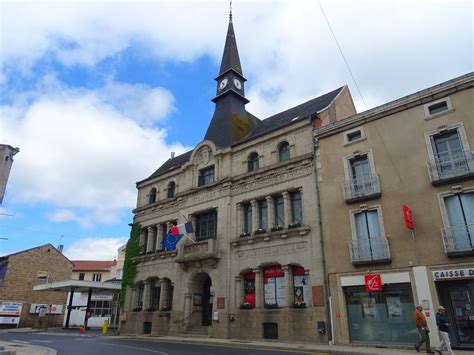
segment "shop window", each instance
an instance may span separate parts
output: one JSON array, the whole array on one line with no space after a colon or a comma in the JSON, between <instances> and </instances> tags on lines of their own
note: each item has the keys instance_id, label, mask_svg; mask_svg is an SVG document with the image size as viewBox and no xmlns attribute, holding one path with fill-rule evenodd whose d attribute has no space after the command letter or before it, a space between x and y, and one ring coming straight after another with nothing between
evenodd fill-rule
<instances>
[{"instance_id":1,"label":"shop window","mask_svg":"<svg viewBox=\"0 0 474 355\"><path fill-rule=\"evenodd\" d=\"M200 170L199 173L198 182L198 186L204 186L210 184L214 182L214 166L204 169Z\"/></svg>"},{"instance_id":2,"label":"shop window","mask_svg":"<svg viewBox=\"0 0 474 355\"><path fill-rule=\"evenodd\" d=\"M298 226L302 225L303 221L302 220L303 215L302 214L302 206L301 193L298 191L294 192L293 191L290 195L291 204L292 216L292 226Z\"/></svg>"},{"instance_id":3,"label":"shop window","mask_svg":"<svg viewBox=\"0 0 474 355\"><path fill-rule=\"evenodd\" d=\"M383 285L383 291L373 292L369 293L365 291L365 286L356 286L344 288L347 307L347 316L349 328L350 342L358 342L378 344L382 343L391 344L412 344L418 341L419 337L417 333L413 331L413 322L412 317L414 305L410 283L401 283L399 284Z\"/></svg>"},{"instance_id":4,"label":"shop window","mask_svg":"<svg viewBox=\"0 0 474 355\"><path fill-rule=\"evenodd\" d=\"M258 200L259 216L259 224L258 228L263 232L268 230L268 210L267 201L265 200L260 200L259 202Z\"/></svg>"},{"instance_id":5,"label":"shop window","mask_svg":"<svg viewBox=\"0 0 474 355\"><path fill-rule=\"evenodd\" d=\"M278 152L279 160L280 162L285 161L290 159L290 148L289 143L285 141L285 142L280 143L279 147L278 148Z\"/></svg>"},{"instance_id":6,"label":"shop window","mask_svg":"<svg viewBox=\"0 0 474 355\"><path fill-rule=\"evenodd\" d=\"M170 198L174 197L175 193L175 189L176 185L175 182L171 182L168 184L167 193L167 198Z\"/></svg>"},{"instance_id":7,"label":"shop window","mask_svg":"<svg viewBox=\"0 0 474 355\"><path fill-rule=\"evenodd\" d=\"M91 316L96 317L107 317L111 315L112 311L112 304L110 300L91 300L90 305L89 311L91 312Z\"/></svg>"},{"instance_id":8,"label":"shop window","mask_svg":"<svg viewBox=\"0 0 474 355\"><path fill-rule=\"evenodd\" d=\"M248 168L248 172L256 171L259 167L259 157L258 153L254 152L249 155L247 163Z\"/></svg>"},{"instance_id":9,"label":"shop window","mask_svg":"<svg viewBox=\"0 0 474 355\"><path fill-rule=\"evenodd\" d=\"M294 295L293 307L298 308L303 308L311 306L310 299L309 276L305 274L304 268L300 266L292 266L293 277Z\"/></svg>"},{"instance_id":10,"label":"shop window","mask_svg":"<svg viewBox=\"0 0 474 355\"><path fill-rule=\"evenodd\" d=\"M243 223L242 236L247 236L251 234L252 232L252 207L251 203L245 203L243 206Z\"/></svg>"},{"instance_id":11,"label":"shop window","mask_svg":"<svg viewBox=\"0 0 474 355\"><path fill-rule=\"evenodd\" d=\"M255 284L255 274L254 272L250 272L244 275L244 303L251 305L253 309L256 305Z\"/></svg>"},{"instance_id":12,"label":"shop window","mask_svg":"<svg viewBox=\"0 0 474 355\"><path fill-rule=\"evenodd\" d=\"M151 287L150 294L150 303L149 301L150 308L155 309L153 310L158 310L160 298L161 290L161 282L158 278L154 278L156 279L151 280L150 287Z\"/></svg>"},{"instance_id":13,"label":"shop window","mask_svg":"<svg viewBox=\"0 0 474 355\"><path fill-rule=\"evenodd\" d=\"M274 197L274 202L275 222L275 227L281 227L281 228L285 227L284 208L284 201L283 196L279 195L279 196Z\"/></svg>"},{"instance_id":14,"label":"shop window","mask_svg":"<svg viewBox=\"0 0 474 355\"><path fill-rule=\"evenodd\" d=\"M149 204L155 203L156 201L157 194L157 190L156 188L152 188L150 191L149 196Z\"/></svg>"},{"instance_id":15,"label":"shop window","mask_svg":"<svg viewBox=\"0 0 474 355\"><path fill-rule=\"evenodd\" d=\"M217 211L212 211L212 212L196 215L196 228L195 235L197 241L201 241L209 239L215 239L217 235Z\"/></svg>"},{"instance_id":16,"label":"shop window","mask_svg":"<svg viewBox=\"0 0 474 355\"><path fill-rule=\"evenodd\" d=\"M275 308L284 307L286 302L285 291L285 283L284 272L280 265L274 265L263 269L264 285L264 304L265 308Z\"/></svg>"}]
</instances>

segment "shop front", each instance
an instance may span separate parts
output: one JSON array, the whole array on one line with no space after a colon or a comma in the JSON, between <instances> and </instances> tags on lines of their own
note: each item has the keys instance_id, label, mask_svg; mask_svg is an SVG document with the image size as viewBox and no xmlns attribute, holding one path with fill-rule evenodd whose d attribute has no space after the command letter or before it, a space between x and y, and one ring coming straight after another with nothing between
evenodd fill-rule
<instances>
[{"instance_id":1,"label":"shop front","mask_svg":"<svg viewBox=\"0 0 474 355\"><path fill-rule=\"evenodd\" d=\"M433 271L433 278L435 282L440 304L447 308L448 321L451 325L449 328L449 333L452 346L456 348L463 348L474 349L474 267L439 270Z\"/></svg>"},{"instance_id":2,"label":"shop front","mask_svg":"<svg viewBox=\"0 0 474 355\"><path fill-rule=\"evenodd\" d=\"M412 318L414 307L412 288L409 278L408 273L403 273L403 277L394 277L399 281L407 281L403 282L390 283L386 281L393 275L367 275L351 278L360 280L360 282L354 282L350 285L343 287L347 316L349 342L354 343L377 344L414 344L419 338L418 333Z\"/></svg>"}]
</instances>

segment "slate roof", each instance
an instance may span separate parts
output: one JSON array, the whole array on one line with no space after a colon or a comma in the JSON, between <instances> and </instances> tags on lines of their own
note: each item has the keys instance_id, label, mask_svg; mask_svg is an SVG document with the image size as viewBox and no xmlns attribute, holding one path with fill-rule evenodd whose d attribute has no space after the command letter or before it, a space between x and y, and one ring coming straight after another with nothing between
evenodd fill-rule
<instances>
[{"instance_id":1,"label":"slate roof","mask_svg":"<svg viewBox=\"0 0 474 355\"><path fill-rule=\"evenodd\" d=\"M341 87L337 89L289 109L264 119L258 127L249 135L233 145L237 145L273 131L281 128L308 116L316 113L327 107L337 96L341 92L344 87Z\"/></svg>"},{"instance_id":2,"label":"slate roof","mask_svg":"<svg viewBox=\"0 0 474 355\"><path fill-rule=\"evenodd\" d=\"M327 107L337 96L341 92L344 87L341 87L337 89L282 112L269 117L264 120L255 128L253 132L243 139L233 144L236 145L246 142L284 127L308 116L316 113ZM183 154L176 156L172 159L169 159L154 172L148 179L159 176L179 168L190 160L193 149Z\"/></svg>"},{"instance_id":3,"label":"slate roof","mask_svg":"<svg viewBox=\"0 0 474 355\"><path fill-rule=\"evenodd\" d=\"M112 266L116 265L116 260L108 261L102 261L80 260L74 260L73 262L72 260L73 266L73 271L109 271Z\"/></svg>"},{"instance_id":4,"label":"slate roof","mask_svg":"<svg viewBox=\"0 0 474 355\"><path fill-rule=\"evenodd\" d=\"M231 19L229 22L227 35L222 58L221 65L219 72L219 76L231 69L232 69L242 76L243 76L240 60L238 52L236 40L233 25Z\"/></svg>"}]
</instances>

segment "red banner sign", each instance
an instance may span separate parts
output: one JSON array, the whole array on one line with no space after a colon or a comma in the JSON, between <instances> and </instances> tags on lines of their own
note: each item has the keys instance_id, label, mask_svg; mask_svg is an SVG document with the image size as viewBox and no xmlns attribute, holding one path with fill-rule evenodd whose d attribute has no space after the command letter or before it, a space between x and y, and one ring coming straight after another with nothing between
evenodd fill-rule
<instances>
[{"instance_id":1,"label":"red banner sign","mask_svg":"<svg viewBox=\"0 0 474 355\"><path fill-rule=\"evenodd\" d=\"M366 292L381 291L382 291L382 285L381 278L380 274L374 274L372 275L365 275L365 288Z\"/></svg>"},{"instance_id":2,"label":"red banner sign","mask_svg":"<svg viewBox=\"0 0 474 355\"><path fill-rule=\"evenodd\" d=\"M403 213L406 227L409 229L413 230L414 228L412 215L411 210L408 206L404 205L402 206L403 210Z\"/></svg>"}]
</instances>

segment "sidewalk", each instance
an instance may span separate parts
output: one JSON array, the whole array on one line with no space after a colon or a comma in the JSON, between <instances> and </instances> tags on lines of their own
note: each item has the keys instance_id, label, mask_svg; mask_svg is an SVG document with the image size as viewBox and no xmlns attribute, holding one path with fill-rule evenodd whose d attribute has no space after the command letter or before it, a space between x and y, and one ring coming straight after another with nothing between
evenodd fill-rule
<instances>
[{"instance_id":1,"label":"sidewalk","mask_svg":"<svg viewBox=\"0 0 474 355\"><path fill-rule=\"evenodd\" d=\"M397 348L391 348L359 346L353 346L327 345L303 343L288 343L276 341L258 341L230 339L222 339L191 337L153 336L143 336L145 335L132 336L121 335L112 337L116 338L131 339L142 339L152 341L162 342L185 343L214 345L223 346L248 347L254 349L270 349L296 351L300 350L321 353L341 355L357 355L390 354L394 355L399 354L417 354L414 348L407 348L403 349ZM460 355L474 354L472 351L464 350L454 350L455 354ZM420 354L424 353L423 348Z\"/></svg>"},{"instance_id":2,"label":"sidewalk","mask_svg":"<svg viewBox=\"0 0 474 355\"><path fill-rule=\"evenodd\" d=\"M49 348L28 344L18 343L20 342L14 342L0 341L0 350L3 346L3 350L12 351L16 352L16 355L55 355L57 354L56 350Z\"/></svg>"}]
</instances>

